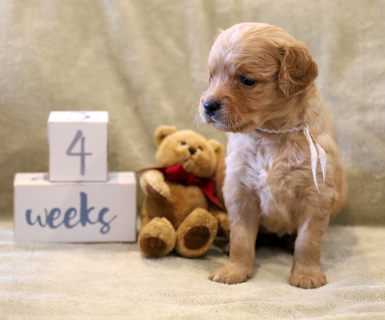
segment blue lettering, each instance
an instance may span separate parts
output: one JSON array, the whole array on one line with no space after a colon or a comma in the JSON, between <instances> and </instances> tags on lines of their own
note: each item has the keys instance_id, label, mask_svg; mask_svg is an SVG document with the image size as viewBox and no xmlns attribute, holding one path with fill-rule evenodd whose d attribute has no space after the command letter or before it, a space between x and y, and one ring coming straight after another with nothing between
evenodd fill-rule
<instances>
[{"instance_id":1,"label":"blue lettering","mask_svg":"<svg viewBox=\"0 0 385 320\"><path fill-rule=\"evenodd\" d=\"M84 227L87 223L94 224L95 224L99 221L92 222L89 218L89 215L92 210L94 210L94 207L87 209L87 194L83 192L81 192L80 195L81 199L80 212L80 217L81 223Z\"/></svg>"},{"instance_id":2,"label":"blue lettering","mask_svg":"<svg viewBox=\"0 0 385 320\"><path fill-rule=\"evenodd\" d=\"M36 224L36 223L40 223L38 224L42 227L44 227L48 224L46 223L43 224L40 216L38 215L35 222L32 222L31 216L32 214L32 209L31 211L30 209L26 211L26 220L28 224L32 226ZM47 213L46 215L46 220L47 218Z\"/></svg>"},{"instance_id":3,"label":"blue lettering","mask_svg":"<svg viewBox=\"0 0 385 320\"><path fill-rule=\"evenodd\" d=\"M58 208L53 208L50 212L48 216L47 217L47 223L50 228L54 229L59 227L63 222L62 222L55 226L54 223L54 221L58 219L60 217L61 213L60 209Z\"/></svg>"},{"instance_id":4,"label":"blue lettering","mask_svg":"<svg viewBox=\"0 0 385 320\"><path fill-rule=\"evenodd\" d=\"M71 220L76 217L77 213L77 210L74 208L69 208L65 213L64 219L63 221L66 228L72 228L76 226L80 221L80 220L74 224L72 226L70 223ZM73 213L73 215L70 214Z\"/></svg>"},{"instance_id":5,"label":"blue lettering","mask_svg":"<svg viewBox=\"0 0 385 320\"><path fill-rule=\"evenodd\" d=\"M104 234L108 233L110 230L110 224L117 216L115 215L110 221L106 222L104 220L104 215L110 210L107 208L103 208L100 212L98 217L98 221L103 224L103 226L100 230L101 233Z\"/></svg>"},{"instance_id":6,"label":"blue lettering","mask_svg":"<svg viewBox=\"0 0 385 320\"><path fill-rule=\"evenodd\" d=\"M109 208L103 207L99 212L98 217L96 221L91 221L89 216L91 212L96 208L92 207L88 207L88 203L87 194L84 192L80 192L80 208L79 215L76 208L72 207L68 208L65 212L63 217L61 209L59 208L54 208L49 211L49 214L47 209L44 209L45 215L45 220L43 222L44 216L37 215L36 220L32 222L32 209L28 209L25 214L26 216L26 221L28 225L32 226L37 224L41 227L45 227L47 226L52 229L56 229L62 225L69 229L73 228L80 223L83 227L89 224L93 225L97 223L103 224L100 229L100 233L105 234L109 232L111 228L111 222L117 218L117 214L110 219L108 221L105 216L109 212ZM61 218L63 220L60 222Z\"/></svg>"}]
</instances>

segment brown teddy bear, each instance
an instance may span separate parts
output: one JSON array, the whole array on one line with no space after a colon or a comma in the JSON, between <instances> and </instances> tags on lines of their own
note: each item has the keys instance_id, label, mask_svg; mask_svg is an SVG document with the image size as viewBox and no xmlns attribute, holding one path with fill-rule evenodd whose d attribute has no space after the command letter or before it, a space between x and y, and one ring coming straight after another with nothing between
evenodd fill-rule
<instances>
[{"instance_id":1,"label":"brown teddy bear","mask_svg":"<svg viewBox=\"0 0 385 320\"><path fill-rule=\"evenodd\" d=\"M223 195L218 191L219 202L215 196L215 186L221 192L220 179L216 185L212 178L223 172L224 161L223 146L215 140L207 140L201 135L193 131L187 130L177 131L175 127L167 126L160 126L155 133L155 139L158 149L156 156L158 168L144 169L145 173L140 177L140 185L146 196L142 209L142 228L138 240L141 251L147 257L157 257L164 256L174 249L182 256L191 258L203 255L210 246L218 232L223 236L229 236L229 224L227 215L223 210Z\"/></svg>"}]
</instances>

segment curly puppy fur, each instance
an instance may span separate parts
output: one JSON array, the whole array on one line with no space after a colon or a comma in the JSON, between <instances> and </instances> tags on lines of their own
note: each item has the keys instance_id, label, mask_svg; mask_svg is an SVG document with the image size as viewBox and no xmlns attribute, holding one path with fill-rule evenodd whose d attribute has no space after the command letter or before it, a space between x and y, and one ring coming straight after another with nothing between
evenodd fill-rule
<instances>
[{"instance_id":1,"label":"curly puppy fur","mask_svg":"<svg viewBox=\"0 0 385 320\"><path fill-rule=\"evenodd\" d=\"M215 128L229 133L228 151L223 192L230 219L230 256L228 264L212 273L210 280L231 284L242 282L252 276L255 253L255 241L259 230L276 233L280 236L297 233L290 284L302 288L316 288L326 284L326 278L321 269L320 259L322 238L331 219L341 210L347 199L347 187L342 169L339 150L334 139L332 118L314 81L318 74L318 68L308 47L283 30L272 25L257 23L241 23L223 31L216 39L210 53L208 64L210 73L209 88L202 95L199 108L199 112L204 122L213 124ZM318 193L312 175L309 145L302 131L289 133L271 134L256 130L259 126L266 129L286 130L307 123L310 127L310 132L327 154L326 179L324 183L319 169L317 174L320 193Z\"/></svg>"}]
</instances>

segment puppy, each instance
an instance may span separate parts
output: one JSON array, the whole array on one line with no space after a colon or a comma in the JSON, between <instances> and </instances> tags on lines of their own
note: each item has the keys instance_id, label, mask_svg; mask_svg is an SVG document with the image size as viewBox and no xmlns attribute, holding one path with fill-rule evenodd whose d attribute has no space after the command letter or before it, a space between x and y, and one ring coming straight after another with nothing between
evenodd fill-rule
<instances>
[{"instance_id":1,"label":"puppy","mask_svg":"<svg viewBox=\"0 0 385 320\"><path fill-rule=\"evenodd\" d=\"M290 285L303 288L316 288L326 284L326 278L321 268L320 261L322 238L327 229L330 220L341 210L347 199L347 187L342 169L339 150L334 139L333 122L319 90L314 82L318 74L318 69L310 51L303 43L297 41L285 31L272 25L257 23L242 23L233 26L220 34L215 41L209 56L209 88L202 94L198 112L205 123L210 123L216 128L229 133L223 193L230 220L230 255L228 264L212 273L210 280L230 284L240 283L252 276L255 253L255 244L258 231L263 230L283 236L297 233L294 249L294 262L291 270Z\"/></svg>"}]
</instances>

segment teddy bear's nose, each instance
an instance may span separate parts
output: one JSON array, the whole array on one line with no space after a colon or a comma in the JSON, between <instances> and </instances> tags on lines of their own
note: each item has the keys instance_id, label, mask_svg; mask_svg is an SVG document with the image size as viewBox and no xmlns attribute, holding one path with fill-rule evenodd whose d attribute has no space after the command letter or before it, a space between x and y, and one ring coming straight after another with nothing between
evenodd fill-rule
<instances>
[{"instance_id":1,"label":"teddy bear's nose","mask_svg":"<svg viewBox=\"0 0 385 320\"><path fill-rule=\"evenodd\" d=\"M188 147L190 148L188 149L192 156L193 155L196 153L196 149L192 147Z\"/></svg>"}]
</instances>

